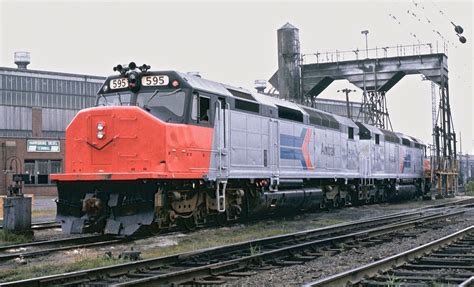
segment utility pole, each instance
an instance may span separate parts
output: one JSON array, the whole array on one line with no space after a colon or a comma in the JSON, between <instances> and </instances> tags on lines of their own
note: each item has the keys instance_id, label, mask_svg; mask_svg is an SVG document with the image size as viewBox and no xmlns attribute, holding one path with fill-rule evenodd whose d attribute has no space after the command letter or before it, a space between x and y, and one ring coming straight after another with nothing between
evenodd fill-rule
<instances>
[{"instance_id":1,"label":"utility pole","mask_svg":"<svg viewBox=\"0 0 474 287\"><path fill-rule=\"evenodd\" d=\"M350 119L352 119L350 110L349 99L349 94L352 92L356 92L356 90L352 90L347 88L345 88L341 90L337 90L337 92L341 92L345 93L346 97L347 114L347 117Z\"/></svg>"},{"instance_id":2,"label":"utility pole","mask_svg":"<svg viewBox=\"0 0 474 287\"><path fill-rule=\"evenodd\" d=\"M368 56L368 38L367 34L370 32L368 30L364 30L360 32L362 33L360 34L364 34L365 35L366 45L366 58L370 58Z\"/></svg>"}]
</instances>

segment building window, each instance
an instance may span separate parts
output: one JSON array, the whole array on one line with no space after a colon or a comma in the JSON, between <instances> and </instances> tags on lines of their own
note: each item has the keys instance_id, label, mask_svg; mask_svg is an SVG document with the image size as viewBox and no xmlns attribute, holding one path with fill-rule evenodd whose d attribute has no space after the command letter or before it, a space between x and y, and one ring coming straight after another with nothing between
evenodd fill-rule
<instances>
[{"instance_id":1,"label":"building window","mask_svg":"<svg viewBox=\"0 0 474 287\"><path fill-rule=\"evenodd\" d=\"M29 180L24 184L34 185L51 184L49 177L50 174L61 173L61 160L45 160L24 160L25 173L30 174Z\"/></svg>"}]
</instances>

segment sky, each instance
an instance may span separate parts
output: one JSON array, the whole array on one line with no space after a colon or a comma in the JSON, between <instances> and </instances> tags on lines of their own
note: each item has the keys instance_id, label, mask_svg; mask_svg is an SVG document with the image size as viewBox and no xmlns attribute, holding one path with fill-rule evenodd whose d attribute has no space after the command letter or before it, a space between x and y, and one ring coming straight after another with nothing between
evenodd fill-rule
<instances>
[{"instance_id":1,"label":"sky","mask_svg":"<svg viewBox=\"0 0 474 287\"><path fill-rule=\"evenodd\" d=\"M30 69L44 70L106 76L113 74L112 66L133 61L140 65L144 63L151 65L152 70L170 69L185 72L198 71L205 78L252 90L255 79L269 79L277 68L277 51L276 30L288 22L299 28L301 52L305 54L364 49L366 44L362 30L368 30L368 48L425 43L432 43L435 51L442 52L447 45L450 97L454 124L458 139L461 132L463 150L474 154L473 95L473 5L473 1L436 1L432 0L390 1L262 1L220 2L180 1L167 2L157 1L22 1L0 0L0 67L14 67L13 58L14 51L29 51L31 55ZM419 75L406 76L386 94L393 129L416 137L431 144L431 85ZM330 85L319 97L337 99L345 99L337 90L345 87L357 89L347 81L337 81ZM450 21L463 26L467 44L460 44ZM362 91L358 90L350 96L352 100L360 100ZM441 36L432 31L440 31Z\"/></svg>"}]
</instances>

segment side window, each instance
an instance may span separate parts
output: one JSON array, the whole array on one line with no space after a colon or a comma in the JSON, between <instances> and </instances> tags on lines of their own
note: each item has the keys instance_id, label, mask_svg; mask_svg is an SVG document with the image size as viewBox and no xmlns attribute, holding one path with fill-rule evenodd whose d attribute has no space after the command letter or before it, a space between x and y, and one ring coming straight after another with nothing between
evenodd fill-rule
<instances>
[{"instance_id":1,"label":"side window","mask_svg":"<svg viewBox=\"0 0 474 287\"><path fill-rule=\"evenodd\" d=\"M354 139L354 128L352 127L348 127L348 138L350 139Z\"/></svg>"},{"instance_id":2,"label":"side window","mask_svg":"<svg viewBox=\"0 0 474 287\"><path fill-rule=\"evenodd\" d=\"M192 97L191 110L191 120L193 120L197 122L198 123L208 123L210 120L211 113L210 106L210 97L203 96L198 94L199 93L194 93Z\"/></svg>"},{"instance_id":3,"label":"side window","mask_svg":"<svg viewBox=\"0 0 474 287\"><path fill-rule=\"evenodd\" d=\"M378 146L380 143L380 138L379 134L375 134L375 142Z\"/></svg>"},{"instance_id":4,"label":"side window","mask_svg":"<svg viewBox=\"0 0 474 287\"><path fill-rule=\"evenodd\" d=\"M202 97L199 97L199 121L202 122L207 122L209 121L210 105L210 98L204 97L200 96Z\"/></svg>"},{"instance_id":5,"label":"side window","mask_svg":"<svg viewBox=\"0 0 474 287\"><path fill-rule=\"evenodd\" d=\"M192 104L191 119L193 120L197 120L198 110L198 96L197 94L193 94L192 100Z\"/></svg>"}]
</instances>

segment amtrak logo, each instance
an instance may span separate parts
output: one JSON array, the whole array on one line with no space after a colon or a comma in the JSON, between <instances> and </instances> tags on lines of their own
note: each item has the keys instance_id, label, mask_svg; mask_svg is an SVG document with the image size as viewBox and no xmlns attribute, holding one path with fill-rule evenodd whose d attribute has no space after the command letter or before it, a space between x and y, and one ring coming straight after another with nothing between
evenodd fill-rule
<instances>
[{"instance_id":1,"label":"amtrak logo","mask_svg":"<svg viewBox=\"0 0 474 287\"><path fill-rule=\"evenodd\" d=\"M308 148L311 138L312 130L307 128L303 128L299 137L291 135L284 134L280 134L280 159L299 160L303 168L306 169L313 169L310 157Z\"/></svg>"},{"instance_id":2,"label":"amtrak logo","mask_svg":"<svg viewBox=\"0 0 474 287\"><path fill-rule=\"evenodd\" d=\"M407 153L404 159L404 168L410 168L411 166L411 154L409 153Z\"/></svg>"},{"instance_id":3,"label":"amtrak logo","mask_svg":"<svg viewBox=\"0 0 474 287\"><path fill-rule=\"evenodd\" d=\"M321 153L322 155L335 156L335 147L332 145L324 145L324 143L322 144Z\"/></svg>"},{"instance_id":4,"label":"amtrak logo","mask_svg":"<svg viewBox=\"0 0 474 287\"><path fill-rule=\"evenodd\" d=\"M400 172L404 173L405 168L410 168L411 166L411 154L408 150L405 155L402 150L401 155L400 168Z\"/></svg>"}]
</instances>

